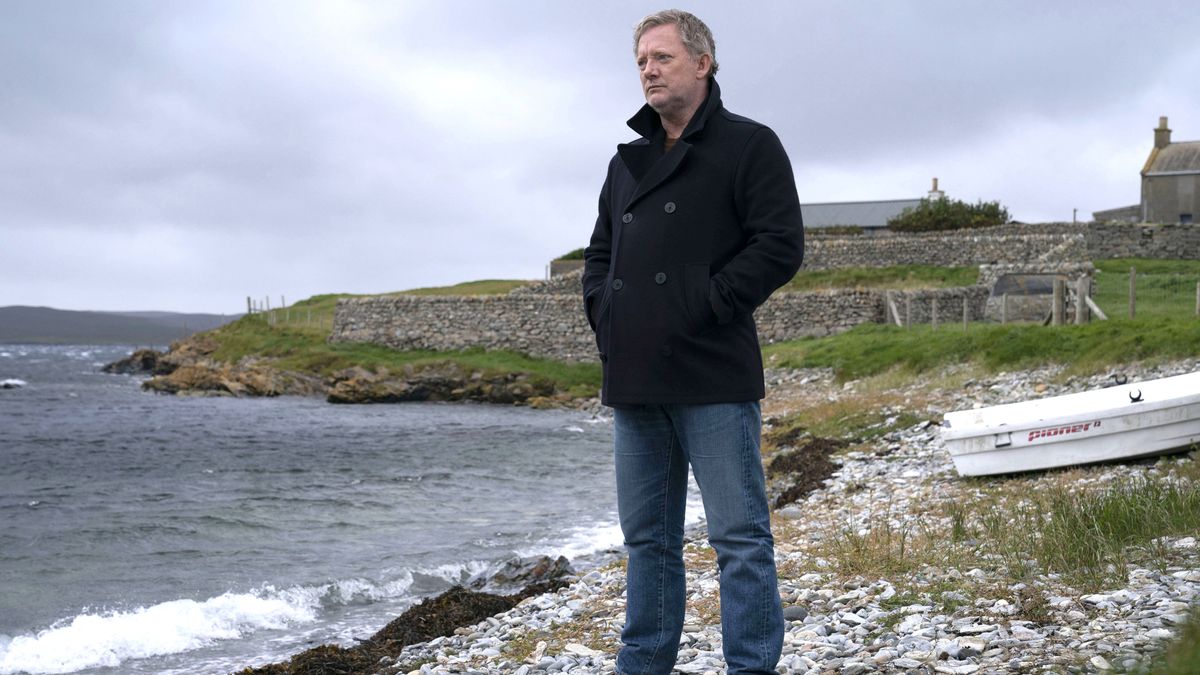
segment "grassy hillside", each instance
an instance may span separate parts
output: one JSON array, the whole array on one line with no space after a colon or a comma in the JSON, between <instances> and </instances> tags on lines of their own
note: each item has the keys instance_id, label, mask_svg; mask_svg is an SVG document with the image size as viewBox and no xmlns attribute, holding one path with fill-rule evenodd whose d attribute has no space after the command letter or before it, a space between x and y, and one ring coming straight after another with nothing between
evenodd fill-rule
<instances>
[{"instance_id":1,"label":"grassy hillside","mask_svg":"<svg viewBox=\"0 0 1200 675\"><path fill-rule=\"evenodd\" d=\"M1130 320L1115 316L1114 320L1079 326L1045 327L1038 325L973 323L965 332L961 326L946 325L933 332L928 325L904 329L887 325L864 325L834 337L795 340L764 347L764 355L772 367L832 367L842 379L854 379L893 370L915 376L953 364L972 363L988 371L1012 370L1054 363L1067 364L1073 372L1099 371L1121 363L1185 358L1200 355L1200 322L1178 301L1172 316L1149 315ZM337 299L350 295L328 294L313 297L272 313L273 324L262 314L247 317L209 334L220 346L214 356L227 362L254 355L272 358L281 368L324 374L357 365L372 370L402 368L451 361L476 371L525 373L555 382L559 389L590 397L600 386L600 370L597 364L565 364L514 353L471 350L460 352L403 352L371 345L326 343ZM885 288L949 287L975 283L976 269L905 266L884 269L855 269L800 273L786 290L856 287ZM1194 289L1195 279L1200 279L1200 261L1119 261L1098 262L1097 295L1108 293L1110 304L1119 306L1122 287L1127 294L1128 267L1138 266L1140 282L1150 286L1158 274L1185 275ZM489 280L402 292L425 295L502 294L526 282Z\"/></svg>"}]
</instances>

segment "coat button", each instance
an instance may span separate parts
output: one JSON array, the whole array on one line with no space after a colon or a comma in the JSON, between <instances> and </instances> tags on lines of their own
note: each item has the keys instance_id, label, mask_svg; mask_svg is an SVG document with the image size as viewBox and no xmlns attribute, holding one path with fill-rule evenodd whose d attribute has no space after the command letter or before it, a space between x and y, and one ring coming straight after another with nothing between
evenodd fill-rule
<instances>
[{"instance_id":1,"label":"coat button","mask_svg":"<svg viewBox=\"0 0 1200 675\"><path fill-rule=\"evenodd\" d=\"M661 285L666 282L667 278L666 274L662 272L658 272L654 277L655 283Z\"/></svg>"},{"instance_id":2,"label":"coat button","mask_svg":"<svg viewBox=\"0 0 1200 675\"><path fill-rule=\"evenodd\" d=\"M633 220L633 213L625 213L622 217L622 222L629 225Z\"/></svg>"},{"instance_id":3,"label":"coat button","mask_svg":"<svg viewBox=\"0 0 1200 675\"><path fill-rule=\"evenodd\" d=\"M669 214L675 212L676 208L676 204L670 201L665 204L664 208L665 212Z\"/></svg>"},{"instance_id":4,"label":"coat button","mask_svg":"<svg viewBox=\"0 0 1200 675\"><path fill-rule=\"evenodd\" d=\"M623 281L620 279L614 279L610 287L615 291L620 291L623 287Z\"/></svg>"},{"instance_id":5,"label":"coat button","mask_svg":"<svg viewBox=\"0 0 1200 675\"><path fill-rule=\"evenodd\" d=\"M664 357L668 357L672 356L673 352L672 348L668 345L663 345L660 349L660 354Z\"/></svg>"}]
</instances>

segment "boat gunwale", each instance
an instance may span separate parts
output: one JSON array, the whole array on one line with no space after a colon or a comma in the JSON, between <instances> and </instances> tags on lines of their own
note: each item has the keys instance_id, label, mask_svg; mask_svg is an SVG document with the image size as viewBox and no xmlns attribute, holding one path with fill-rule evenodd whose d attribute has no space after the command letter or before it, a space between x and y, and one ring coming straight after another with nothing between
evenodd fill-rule
<instances>
[{"instance_id":1,"label":"boat gunwale","mask_svg":"<svg viewBox=\"0 0 1200 675\"><path fill-rule=\"evenodd\" d=\"M1200 402L1200 390L1190 393L1182 393L1155 400L1129 401L1052 416L1048 414L1031 419L1022 419L1011 423L968 419L973 415L994 416L1009 413L1041 409L1050 401L1069 402L1072 397L1105 395L1117 386L1057 396L1033 399L981 408L953 411L943 414L944 421L940 429L943 440L954 440L1035 429L1048 426L1063 426L1095 420L1105 420L1116 417L1186 406ZM1133 391L1139 391L1143 395L1154 395L1154 389L1165 387L1171 388L1181 380L1194 377L1200 385L1200 371L1188 374L1120 385L1127 396Z\"/></svg>"}]
</instances>

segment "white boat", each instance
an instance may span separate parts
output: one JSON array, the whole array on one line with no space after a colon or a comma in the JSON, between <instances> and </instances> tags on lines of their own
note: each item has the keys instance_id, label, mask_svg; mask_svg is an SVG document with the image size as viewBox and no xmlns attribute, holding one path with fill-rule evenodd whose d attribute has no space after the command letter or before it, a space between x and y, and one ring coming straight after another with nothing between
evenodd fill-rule
<instances>
[{"instance_id":1,"label":"white boat","mask_svg":"<svg viewBox=\"0 0 1200 675\"><path fill-rule=\"evenodd\" d=\"M960 475L969 476L1009 473L1148 456L1186 448L1200 442L1200 371L1188 374L1133 383L1125 383L1096 390L945 414L941 435Z\"/></svg>"}]
</instances>

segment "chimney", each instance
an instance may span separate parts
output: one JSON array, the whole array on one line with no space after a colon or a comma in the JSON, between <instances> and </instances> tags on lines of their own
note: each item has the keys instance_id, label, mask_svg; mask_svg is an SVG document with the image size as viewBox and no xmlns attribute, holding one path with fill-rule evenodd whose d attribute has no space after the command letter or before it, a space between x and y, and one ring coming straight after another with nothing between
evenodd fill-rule
<instances>
[{"instance_id":1,"label":"chimney","mask_svg":"<svg viewBox=\"0 0 1200 675\"><path fill-rule=\"evenodd\" d=\"M1167 147L1170 143L1170 137L1171 129L1168 128L1168 118L1162 115L1159 120L1159 125L1155 130L1155 148L1160 149Z\"/></svg>"},{"instance_id":2,"label":"chimney","mask_svg":"<svg viewBox=\"0 0 1200 675\"><path fill-rule=\"evenodd\" d=\"M938 177L932 177L932 187L927 197L928 200L933 201L945 198L945 193L938 188Z\"/></svg>"}]
</instances>

